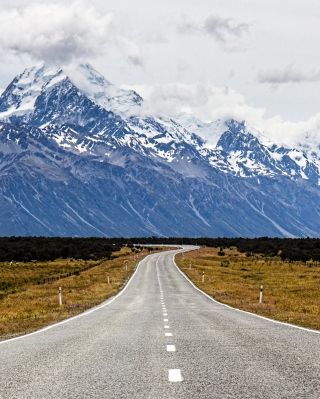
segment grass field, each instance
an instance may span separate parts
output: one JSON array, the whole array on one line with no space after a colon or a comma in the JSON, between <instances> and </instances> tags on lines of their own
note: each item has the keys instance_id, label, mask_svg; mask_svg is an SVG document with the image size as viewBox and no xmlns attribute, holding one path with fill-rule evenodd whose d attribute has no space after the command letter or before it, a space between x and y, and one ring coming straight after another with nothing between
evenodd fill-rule
<instances>
[{"instance_id":1,"label":"grass field","mask_svg":"<svg viewBox=\"0 0 320 399\"><path fill-rule=\"evenodd\" d=\"M236 249L224 249L225 256L218 256L218 248L200 248L202 249L176 256L176 262L183 272L202 290L217 300L228 305L275 319L286 322L314 329L320 330L320 267L311 262L307 263L297 262L291 263L283 262L278 258L248 257L244 254L239 253ZM259 303L260 285L263 285L263 294L262 303ZM204 282L201 281L204 271Z\"/></svg>"},{"instance_id":2,"label":"grass field","mask_svg":"<svg viewBox=\"0 0 320 399\"><path fill-rule=\"evenodd\" d=\"M96 305L119 292L134 271L139 261L148 252L132 253L129 248L123 248L120 252L114 253L115 258L111 260L87 261L67 259L41 263L0 263L0 340L6 339L27 333L70 317ZM310 262L306 264L300 262L292 263L283 262L277 258L248 257L234 249L224 249L225 256L218 256L219 249L211 248L200 248L202 249L176 256L176 262L183 272L201 289L219 301L241 309L293 324L320 330L320 267ZM58 287L62 287L62 307L58 302ZM260 285L263 285L263 302L259 303ZM201 281L204 271L204 282Z\"/></svg>"},{"instance_id":3,"label":"grass field","mask_svg":"<svg viewBox=\"0 0 320 399\"><path fill-rule=\"evenodd\" d=\"M0 263L0 341L30 332L72 316L96 305L119 292L134 271L140 259L151 251L146 251L133 254L129 248L122 248L121 252L114 253L115 259L111 260L88 261L65 259L60 259L53 262L35 263ZM62 287L62 307L58 302L58 288Z\"/></svg>"}]
</instances>

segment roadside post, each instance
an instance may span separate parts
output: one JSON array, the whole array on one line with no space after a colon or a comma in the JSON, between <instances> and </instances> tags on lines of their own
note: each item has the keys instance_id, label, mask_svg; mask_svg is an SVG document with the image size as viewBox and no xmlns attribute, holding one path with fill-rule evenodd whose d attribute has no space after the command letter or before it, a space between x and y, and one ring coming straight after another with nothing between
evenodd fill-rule
<instances>
[{"instance_id":1,"label":"roadside post","mask_svg":"<svg viewBox=\"0 0 320 399\"><path fill-rule=\"evenodd\" d=\"M204 282L204 272L203 270L202 277L202 282Z\"/></svg>"},{"instance_id":2,"label":"roadside post","mask_svg":"<svg viewBox=\"0 0 320 399\"><path fill-rule=\"evenodd\" d=\"M263 285L260 285L260 292L259 303L262 303L263 293Z\"/></svg>"},{"instance_id":3,"label":"roadside post","mask_svg":"<svg viewBox=\"0 0 320 399\"><path fill-rule=\"evenodd\" d=\"M59 306L62 306L62 296L61 287L59 287L58 294L58 300Z\"/></svg>"},{"instance_id":4,"label":"roadside post","mask_svg":"<svg viewBox=\"0 0 320 399\"><path fill-rule=\"evenodd\" d=\"M109 273L107 273L107 283L110 284L110 280Z\"/></svg>"}]
</instances>

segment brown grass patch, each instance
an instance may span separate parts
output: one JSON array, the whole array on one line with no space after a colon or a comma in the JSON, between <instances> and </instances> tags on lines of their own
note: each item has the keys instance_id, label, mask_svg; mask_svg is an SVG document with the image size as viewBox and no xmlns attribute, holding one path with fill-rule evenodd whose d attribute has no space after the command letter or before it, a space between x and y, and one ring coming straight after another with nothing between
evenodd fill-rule
<instances>
[{"instance_id":1,"label":"brown grass patch","mask_svg":"<svg viewBox=\"0 0 320 399\"><path fill-rule=\"evenodd\" d=\"M226 256L218 256L219 248L202 248L195 251L176 256L176 262L181 269L199 288L219 301L234 307L282 321L314 329L320 330L320 292L319 288L320 268L311 262L307 264L300 262L291 263L283 262L278 258L248 257L233 249L224 250ZM260 285L263 285L263 301L259 304ZM206 281L202 282L202 272Z\"/></svg>"},{"instance_id":2,"label":"brown grass patch","mask_svg":"<svg viewBox=\"0 0 320 399\"><path fill-rule=\"evenodd\" d=\"M64 260L60 259L53 262L12 264L8 263L0 263L0 340L6 339L27 333L70 317L99 304L110 297L116 295L124 286L134 271L141 258L152 251L146 250L134 254L129 248L123 248L120 252L114 253L115 259L111 260L85 261L68 259ZM62 287L62 307L58 303L58 287ZM109 274L110 285L107 279ZM67 277L69 273L74 273Z\"/></svg>"}]
</instances>

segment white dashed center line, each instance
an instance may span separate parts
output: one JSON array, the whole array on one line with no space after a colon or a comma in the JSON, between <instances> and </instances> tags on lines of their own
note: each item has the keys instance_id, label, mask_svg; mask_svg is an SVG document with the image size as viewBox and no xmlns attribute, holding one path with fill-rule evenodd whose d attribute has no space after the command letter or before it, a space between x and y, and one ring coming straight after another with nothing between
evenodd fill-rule
<instances>
[{"instance_id":1,"label":"white dashed center line","mask_svg":"<svg viewBox=\"0 0 320 399\"><path fill-rule=\"evenodd\" d=\"M179 382L183 381L180 369L169 369L168 372L168 380L171 382Z\"/></svg>"},{"instance_id":2,"label":"white dashed center line","mask_svg":"<svg viewBox=\"0 0 320 399\"><path fill-rule=\"evenodd\" d=\"M169 321L168 316L167 310L165 304L163 291L161 285L159 273L158 269L158 265L157 268L157 274L160 292L160 298L162 309L163 314L164 320L163 318L164 323L166 323ZM180 369L168 369L168 381L171 382L179 382L183 381L182 375ZM168 344L170 345L166 345L166 348L167 352L176 352L176 346L172 344ZM174 335L170 332L165 332L165 337L171 337ZM165 324L163 329L169 329L170 327L169 325Z\"/></svg>"}]
</instances>

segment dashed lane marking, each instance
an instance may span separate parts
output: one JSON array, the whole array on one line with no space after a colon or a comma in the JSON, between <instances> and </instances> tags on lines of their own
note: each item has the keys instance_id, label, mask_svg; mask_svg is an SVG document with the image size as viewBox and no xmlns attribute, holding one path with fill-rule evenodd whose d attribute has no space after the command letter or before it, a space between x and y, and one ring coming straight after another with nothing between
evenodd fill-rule
<instances>
[{"instance_id":1,"label":"dashed lane marking","mask_svg":"<svg viewBox=\"0 0 320 399\"><path fill-rule=\"evenodd\" d=\"M172 333L165 333L165 336L168 337L172 337Z\"/></svg>"},{"instance_id":2,"label":"dashed lane marking","mask_svg":"<svg viewBox=\"0 0 320 399\"><path fill-rule=\"evenodd\" d=\"M167 345L167 351L170 352L175 352L176 350L175 345Z\"/></svg>"},{"instance_id":3,"label":"dashed lane marking","mask_svg":"<svg viewBox=\"0 0 320 399\"><path fill-rule=\"evenodd\" d=\"M169 369L168 372L168 380L171 382L179 382L183 381L182 375L181 374L181 370L179 369Z\"/></svg>"}]
</instances>

